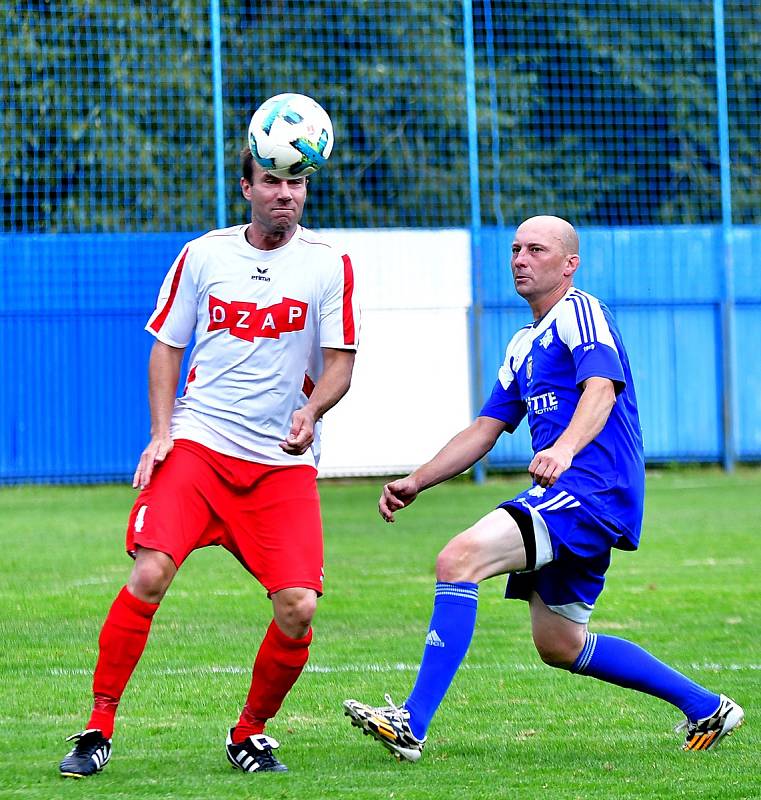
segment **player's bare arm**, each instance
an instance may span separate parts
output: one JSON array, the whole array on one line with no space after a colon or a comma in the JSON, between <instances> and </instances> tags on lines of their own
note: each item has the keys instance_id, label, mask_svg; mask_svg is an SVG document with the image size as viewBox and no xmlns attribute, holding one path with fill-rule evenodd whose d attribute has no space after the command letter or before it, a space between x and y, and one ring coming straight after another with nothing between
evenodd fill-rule
<instances>
[{"instance_id":1,"label":"player's bare arm","mask_svg":"<svg viewBox=\"0 0 761 800\"><path fill-rule=\"evenodd\" d=\"M502 421L489 417L478 417L473 423L450 440L430 461L418 468L408 476L385 485L379 501L379 512L386 522L394 522L394 513L412 503L420 492L459 474L469 468L492 449L498 438L505 429Z\"/></svg>"},{"instance_id":2,"label":"player's bare arm","mask_svg":"<svg viewBox=\"0 0 761 800\"><path fill-rule=\"evenodd\" d=\"M306 405L294 412L289 433L280 446L287 453L300 456L310 447L314 439L314 427L316 422L345 395L350 386L356 351L330 348L322 348L324 369Z\"/></svg>"},{"instance_id":3,"label":"player's bare arm","mask_svg":"<svg viewBox=\"0 0 761 800\"><path fill-rule=\"evenodd\" d=\"M574 456L595 438L603 429L616 402L615 388L612 381L606 378L594 377L584 382L582 394L568 427L551 447L536 453L528 468L529 473L537 484L543 487L553 486L560 476L571 466Z\"/></svg>"},{"instance_id":4,"label":"player's bare arm","mask_svg":"<svg viewBox=\"0 0 761 800\"><path fill-rule=\"evenodd\" d=\"M174 406L184 352L184 348L176 348L157 340L153 344L149 361L149 402L151 418L151 440L142 453L133 478L133 487L142 489L149 484L156 464L163 462L174 445L170 435L170 422Z\"/></svg>"}]
</instances>

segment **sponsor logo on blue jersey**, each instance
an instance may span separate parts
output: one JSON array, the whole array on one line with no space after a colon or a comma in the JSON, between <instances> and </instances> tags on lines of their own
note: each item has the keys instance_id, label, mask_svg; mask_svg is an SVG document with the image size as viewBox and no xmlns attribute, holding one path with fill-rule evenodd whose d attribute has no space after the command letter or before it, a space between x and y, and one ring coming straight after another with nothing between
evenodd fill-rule
<instances>
[{"instance_id":1,"label":"sponsor logo on blue jersey","mask_svg":"<svg viewBox=\"0 0 761 800\"><path fill-rule=\"evenodd\" d=\"M539 395L530 396L525 399L527 410L536 414L542 414L557 410L559 406L558 398L553 390Z\"/></svg>"}]
</instances>

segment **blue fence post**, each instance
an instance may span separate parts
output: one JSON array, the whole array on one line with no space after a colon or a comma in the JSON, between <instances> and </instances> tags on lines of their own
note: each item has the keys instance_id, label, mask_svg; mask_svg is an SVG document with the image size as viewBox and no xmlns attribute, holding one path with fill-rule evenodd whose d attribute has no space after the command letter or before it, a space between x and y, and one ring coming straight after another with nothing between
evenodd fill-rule
<instances>
[{"instance_id":1,"label":"blue fence post","mask_svg":"<svg viewBox=\"0 0 761 800\"><path fill-rule=\"evenodd\" d=\"M492 207L498 231L497 244L498 259L502 253L502 233L505 226L501 203L501 182L500 177L501 149L498 95L496 75L496 60L494 44L494 30L491 0L483 0L486 53L488 71L489 103L491 130L492 202Z\"/></svg>"},{"instance_id":2,"label":"blue fence post","mask_svg":"<svg viewBox=\"0 0 761 800\"><path fill-rule=\"evenodd\" d=\"M475 74L473 16L471 0L463 0L464 50L468 141L469 185L470 192L471 286L472 300L468 319L469 325L470 383L471 403L474 415L480 409L482 376L481 372L481 341L480 330L482 322L482 294L481 289L482 277L481 256L482 258L480 191L477 106ZM473 476L476 483L485 482L486 472L483 460L474 465Z\"/></svg>"},{"instance_id":3,"label":"blue fence post","mask_svg":"<svg viewBox=\"0 0 761 800\"><path fill-rule=\"evenodd\" d=\"M224 159L225 155L224 140L222 71L221 52L221 27L220 4L219 0L210 0L210 11L212 58L213 105L216 197L216 228L223 228L227 226L225 172Z\"/></svg>"},{"instance_id":4,"label":"blue fence post","mask_svg":"<svg viewBox=\"0 0 761 800\"><path fill-rule=\"evenodd\" d=\"M736 421L735 314L731 174L725 41L724 10L723 0L713 0L718 130L720 165L722 253L723 272L721 314L723 432L724 436L723 464L726 471L734 470L736 455Z\"/></svg>"}]
</instances>

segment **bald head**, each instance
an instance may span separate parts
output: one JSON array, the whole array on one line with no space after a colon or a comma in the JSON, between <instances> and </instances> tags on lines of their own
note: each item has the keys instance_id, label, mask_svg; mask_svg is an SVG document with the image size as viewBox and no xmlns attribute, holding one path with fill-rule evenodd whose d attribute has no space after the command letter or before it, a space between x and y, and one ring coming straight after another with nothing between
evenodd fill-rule
<instances>
[{"instance_id":1,"label":"bald head","mask_svg":"<svg viewBox=\"0 0 761 800\"><path fill-rule=\"evenodd\" d=\"M560 245L564 255L577 255L579 248L578 236L573 226L567 221L559 217L548 215L538 215L525 220L518 228L516 234L535 236L540 239L551 240Z\"/></svg>"},{"instance_id":2,"label":"bald head","mask_svg":"<svg viewBox=\"0 0 761 800\"><path fill-rule=\"evenodd\" d=\"M558 302L573 284L573 276L579 264L578 250L579 246L578 237L572 225L562 218L542 215L529 218L517 228L512 246L511 268L517 293L528 301L536 320L544 315L554 304Z\"/></svg>"}]
</instances>

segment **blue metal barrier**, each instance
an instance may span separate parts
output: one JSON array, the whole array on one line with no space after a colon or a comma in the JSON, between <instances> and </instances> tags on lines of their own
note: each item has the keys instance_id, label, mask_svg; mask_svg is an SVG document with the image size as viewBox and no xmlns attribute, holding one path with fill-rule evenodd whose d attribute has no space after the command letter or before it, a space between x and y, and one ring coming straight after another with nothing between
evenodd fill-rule
<instances>
[{"instance_id":1,"label":"blue metal barrier","mask_svg":"<svg viewBox=\"0 0 761 800\"><path fill-rule=\"evenodd\" d=\"M128 479L147 437L146 367L151 338L143 330L165 271L191 233L169 234L0 235L0 350L5 354L4 380L0 382L0 483L27 481L99 481ZM608 304L618 319L629 353L638 393L648 461L722 461L723 451L721 416L721 226L681 226L670 228L581 228L582 262L576 283ZM752 257L761 250L761 226L735 227L737 295L738 430L737 456L745 460L761 460L761 291L761 276ZM528 308L514 293L508 265L500 262L510 250L511 231L486 228L482 230L483 308L480 327L482 391L489 393L510 335L529 319ZM524 467L530 448L524 425L513 437L504 436L490 458L491 467Z\"/></svg>"},{"instance_id":2,"label":"blue metal barrier","mask_svg":"<svg viewBox=\"0 0 761 800\"><path fill-rule=\"evenodd\" d=\"M4 380L0 382L0 482L41 481L95 481L127 479L147 439L149 423L146 395L147 357L152 338L142 329L153 307L162 278L183 243L192 235L181 234L116 234L0 235L0 345L5 355Z\"/></svg>"}]
</instances>

